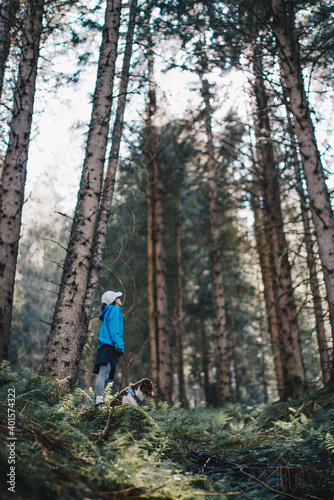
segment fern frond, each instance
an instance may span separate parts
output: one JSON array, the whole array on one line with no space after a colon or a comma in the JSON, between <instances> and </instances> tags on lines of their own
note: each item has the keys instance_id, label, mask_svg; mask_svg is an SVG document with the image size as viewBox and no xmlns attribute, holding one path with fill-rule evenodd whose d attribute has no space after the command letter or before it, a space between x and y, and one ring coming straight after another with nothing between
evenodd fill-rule
<instances>
[{"instance_id":1,"label":"fern frond","mask_svg":"<svg viewBox=\"0 0 334 500\"><path fill-rule=\"evenodd\" d=\"M334 437L328 432L326 435L326 449L332 454L334 454Z\"/></svg>"}]
</instances>

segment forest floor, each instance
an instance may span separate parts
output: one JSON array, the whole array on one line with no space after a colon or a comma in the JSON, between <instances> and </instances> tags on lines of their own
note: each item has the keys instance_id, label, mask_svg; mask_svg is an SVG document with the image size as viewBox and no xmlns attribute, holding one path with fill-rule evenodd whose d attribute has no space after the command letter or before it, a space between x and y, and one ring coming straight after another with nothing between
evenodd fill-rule
<instances>
[{"instance_id":1,"label":"forest floor","mask_svg":"<svg viewBox=\"0 0 334 500\"><path fill-rule=\"evenodd\" d=\"M204 404L189 410L150 401L147 407L114 407L110 385L106 398L107 404L95 410L91 394L76 388L73 394L61 397L58 383L32 374L27 371L19 376L3 366L0 372L0 470L2 499L86 499L209 499L271 499L330 500L334 498L334 394L323 390L299 400L251 407L231 403L222 409L215 409Z\"/></svg>"}]
</instances>

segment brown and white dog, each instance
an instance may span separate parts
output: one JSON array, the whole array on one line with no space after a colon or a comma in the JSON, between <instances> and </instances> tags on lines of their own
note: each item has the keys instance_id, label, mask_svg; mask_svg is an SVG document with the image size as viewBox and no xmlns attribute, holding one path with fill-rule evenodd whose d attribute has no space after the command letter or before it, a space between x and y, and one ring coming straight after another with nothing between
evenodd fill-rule
<instances>
[{"instance_id":1,"label":"brown and white dog","mask_svg":"<svg viewBox=\"0 0 334 500\"><path fill-rule=\"evenodd\" d=\"M150 379L144 378L132 385L132 383L127 387L121 391L118 395L117 399L119 400L122 405L129 405L137 407L140 406L145 398L154 397L153 385Z\"/></svg>"}]
</instances>

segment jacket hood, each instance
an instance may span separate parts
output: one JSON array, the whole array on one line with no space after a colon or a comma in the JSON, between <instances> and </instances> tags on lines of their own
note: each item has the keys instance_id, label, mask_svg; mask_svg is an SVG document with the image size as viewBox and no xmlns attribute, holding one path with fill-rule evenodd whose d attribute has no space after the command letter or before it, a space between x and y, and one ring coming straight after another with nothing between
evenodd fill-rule
<instances>
[{"instance_id":1,"label":"jacket hood","mask_svg":"<svg viewBox=\"0 0 334 500\"><path fill-rule=\"evenodd\" d=\"M106 305L101 313L100 313L99 317L102 321L104 317L108 310L110 310L115 307L120 309L121 311L122 309L122 307L114 305Z\"/></svg>"}]
</instances>

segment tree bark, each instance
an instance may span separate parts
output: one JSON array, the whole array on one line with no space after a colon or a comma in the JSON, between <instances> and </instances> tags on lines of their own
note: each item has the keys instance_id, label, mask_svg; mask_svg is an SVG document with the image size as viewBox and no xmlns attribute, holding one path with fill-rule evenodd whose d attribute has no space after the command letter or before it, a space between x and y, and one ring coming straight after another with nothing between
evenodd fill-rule
<instances>
[{"instance_id":1,"label":"tree bark","mask_svg":"<svg viewBox=\"0 0 334 500\"><path fill-rule=\"evenodd\" d=\"M156 97L154 73L154 63L150 27L148 27L148 48L149 90L147 112L147 129L146 166L148 174L147 177L151 181L152 199L153 244L155 292L155 311L157 343L157 375L158 379L157 388L157 398L171 404L172 392L171 353L170 354L169 335L167 320L168 316L168 303L163 241L164 227L163 209L162 205L163 189L159 161L159 144L157 130L154 124L154 119L156 111ZM154 348L153 343L153 338L150 346Z\"/></svg>"},{"instance_id":2,"label":"tree bark","mask_svg":"<svg viewBox=\"0 0 334 500\"><path fill-rule=\"evenodd\" d=\"M274 360L277 383L277 388L280 399L283 399L285 383L282 357L281 334L281 328L280 316L277 309L277 298L275 297L274 276L273 277L270 255L270 247L267 240L263 213L259 205L259 200L252 199L252 207L254 215L254 230L256 241L257 250L259 257L264 290L264 297L266 308L266 312L271 341L272 349Z\"/></svg>"},{"instance_id":3,"label":"tree bark","mask_svg":"<svg viewBox=\"0 0 334 500\"><path fill-rule=\"evenodd\" d=\"M167 319L168 317L168 306L166 276L163 240L164 226L162 200L163 194L163 186L161 181L159 169L155 169L155 177L153 185L153 222L154 244L155 283L156 297L156 312L157 324L158 346L158 356L159 398L164 401L171 403L172 391L171 356L169 341L169 335Z\"/></svg>"},{"instance_id":4,"label":"tree bark","mask_svg":"<svg viewBox=\"0 0 334 500\"><path fill-rule=\"evenodd\" d=\"M235 401L240 402L241 398L240 387L240 380L238 364L237 353L237 337L235 317L235 311L233 295L233 286L231 281L231 277L229 274L229 282L227 288L227 296L229 301L229 305L231 321L231 361L233 364L233 376L235 384Z\"/></svg>"},{"instance_id":5,"label":"tree bark","mask_svg":"<svg viewBox=\"0 0 334 500\"><path fill-rule=\"evenodd\" d=\"M130 65L132 51L134 31L136 22L137 6L137 0L131 0L130 9L128 31L127 30L126 45L123 60L123 64L119 89L119 94L115 120L113 128L111 152L109 156L108 167L105 179L95 234L93 248L93 253L91 261L88 286L85 301L86 315L90 319L92 312L99 277L103 259L108 223L111 212L116 173L119 159L119 152L122 136L124 115L126 104Z\"/></svg>"},{"instance_id":6,"label":"tree bark","mask_svg":"<svg viewBox=\"0 0 334 500\"><path fill-rule=\"evenodd\" d=\"M170 350L168 324L167 320L168 316L168 303L163 239L164 229L163 209L162 205L163 187L158 167L155 171L155 177L153 185L153 212L154 252L155 274L156 308L158 343L158 357L159 365L158 369L159 383L159 398L164 401L171 403L172 393L171 355Z\"/></svg>"},{"instance_id":7,"label":"tree bark","mask_svg":"<svg viewBox=\"0 0 334 500\"><path fill-rule=\"evenodd\" d=\"M10 35L11 29L14 24L16 16L19 6L19 0L2 0L0 7L0 97L1 99L4 78L7 59L8 58L11 41Z\"/></svg>"},{"instance_id":8,"label":"tree bark","mask_svg":"<svg viewBox=\"0 0 334 500\"><path fill-rule=\"evenodd\" d=\"M261 341L258 345L260 350L261 356L261 375L263 383L263 401L266 405L267 404L269 399L268 390L268 383L266 365L266 358L264 349L264 345L262 331L260 334Z\"/></svg>"},{"instance_id":9,"label":"tree bark","mask_svg":"<svg viewBox=\"0 0 334 500\"><path fill-rule=\"evenodd\" d=\"M147 217L147 283L148 305L148 324L150 347L151 377L157 392L159 383L158 372L158 367L159 363L158 356L158 344L156 318L155 303L155 291L154 264L154 253L153 230L153 207L152 180L149 171L149 163L146 159L146 195Z\"/></svg>"},{"instance_id":10,"label":"tree bark","mask_svg":"<svg viewBox=\"0 0 334 500\"><path fill-rule=\"evenodd\" d=\"M305 244L307 252L307 263L309 271L310 286L313 300L313 304L319 350L322 378L325 385L330 379L330 362L328 349L327 345L324 321L324 316L318 278L316 260L313 248L314 244L311 234L310 221L308 215L308 208L305 199L305 194L303 191L303 187L298 159L296 157L295 168L297 187L300 197Z\"/></svg>"},{"instance_id":11,"label":"tree bark","mask_svg":"<svg viewBox=\"0 0 334 500\"><path fill-rule=\"evenodd\" d=\"M31 128L38 63L40 40L44 7L44 0L37 0L33 2L27 2L26 20L22 34L22 47L18 79L14 95L14 103L8 148L6 154L1 182L0 203L0 308L0 362L8 357L8 345L12 312L15 274L20 234L22 211L24 200L24 195Z\"/></svg>"},{"instance_id":12,"label":"tree bark","mask_svg":"<svg viewBox=\"0 0 334 500\"><path fill-rule=\"evenodd\" d=\"M213 400L212 395L210 384L209 371L210 362L209 357L208 343L209 331L209 323L206 318L203 322L201 330L201 356L203 375L203 386L204 390L205 400L208 404L213 404Z\"/></svg>"},{"instance_id":13,"label":"tree bark","mask_svg":"<svg viewBox=\"0 0 334 500\"><path fill-rule=\"evenodd\" d=\"M213 275L213 288L215 308L216 331L217 345L217 406L224 406L230 398L230 391L228 363L226 317L225 306L225 295L223 278L222 259L220 244L220 237L217 213L217 191L216 168L211 122L212 114L212 110L210 102L210 96L209 85L207 81L201 77L201 92L205 105L205 120L207 160L208 183L209 193L210 227L210 235Z\"/></svg>"},{"instance_id":14,"label":"tree bark","mask_svg":"<svg viewBox=\"0 0 334 500\"><path fill-rule=\"evenodd\" d=\"M153 202L153 185L155 177L155 164L158 144L156 137L152 136L153 128L153 118L156 111L156 101L154 77L154 60L152 48L152 38L149 24L151 13L148 7L147 16L147 31L146 35L147 39L147 57L149 80L149 92L147 106L146 129L147 136L144 149L145 155L146 183L147 230L147 282L148 304L148 324L150 347L151 377L155 387L155 391L158 398L160 397L159 382L159 353L156 306L155 279L154 231Z\"/></svg>"},{"instance_id":15,"label":"tree bark","mask_svg":"<svg viewBox=\"0 0 334 500\"><path fill-rule=\"evenodd\" d=\"M330 379L330 362L326 338L323 309L317 270L316 258L314 250L314 243L311 232L311 224L309 216L309 208L307 203L303 185L301 168L297 150L297 146L291 123L289 123L289 133L291 141L296 184L296 188L300 199L301 213L304 232L304 237L307 255L307 262L309 273L310 286L313 300L313 304L319 350L322 378L325 385ZM287 112L289 116L289 110Z\"/></svg>"},{"instance_id":16,"label":"tree bark","mask_svg":"<svg viewBox=\"0 0 334 500\"><path fill-rule=\"evenodd\" d=\"M318 150L308 102L304 86L299 51L299 43L296 35L293 0L271 0L273 15L273 28L276 39L283 83L289 99L289 105L294 118L295 129L310 202L310 206L318 244L320 258L323 270L329 306L332 334L334 334L334 222L329 193L326 183L325 176ZM332 366L332 374L334 379L334 371Z\"/></svg>"},{"instance_id":17,"label":"tree bark","mask_svg":"<svg viewBox=\"0 0 334 500\"><path fill-rule=\"evenodd\" d=\"M264 204L266 234L270 243L270 256L275 278L273 282L275 289L275 296L277 300L278 312L282 326L281 337L282 356L284 375L284 392L283 399L297 396L305 392L306 388L305 373L301 350L296 308L294 300L290 265L288 255L288 249L283 227L283 222L279 192L279 187L272 143L268 111L267 97L263 79L261 55L255 50L254 57L254 68L255 76L254 89L257 117L256 115L255 132L257 140L257 153L260 177L260 188L262 192Z\"/></svg>"},{"instance_id":18,"label":"tree bark","mask_svg":"<svg viewBox=\"0 0 334 500\"><path fill-rule=\"evenodd\" d=\"M91 120L88 135L85 158L76 208L67 251L59 293L41 372L42 375L66 380L64 384L64 391L73 390L76 380L83 349L86 339L89 321L85 309L85 304L94 236L102 187L103 170L107 145L112 98L120 19L121 0L108 0L106 8L105 21L102 38Z\"/></svg>"},{"instance_id":19,"label":"tree bark","mask_svg":"<svg viewBox=\"0 0 334 500\"><path fill-rule=\"evenodd\" d=\"M179 191L177 194L178 198L176 215L177 219L176 224L176 250L177 272L176 301L176 335L177 357L179 392L179 399L183 408L188 408L188 403L186 395L184 373L183 350L183 330L184 332L183 323L184 316L183 309L183 304L182 263L181 229L181 218L180 195Z\"/></svg>"}]
</instances>

